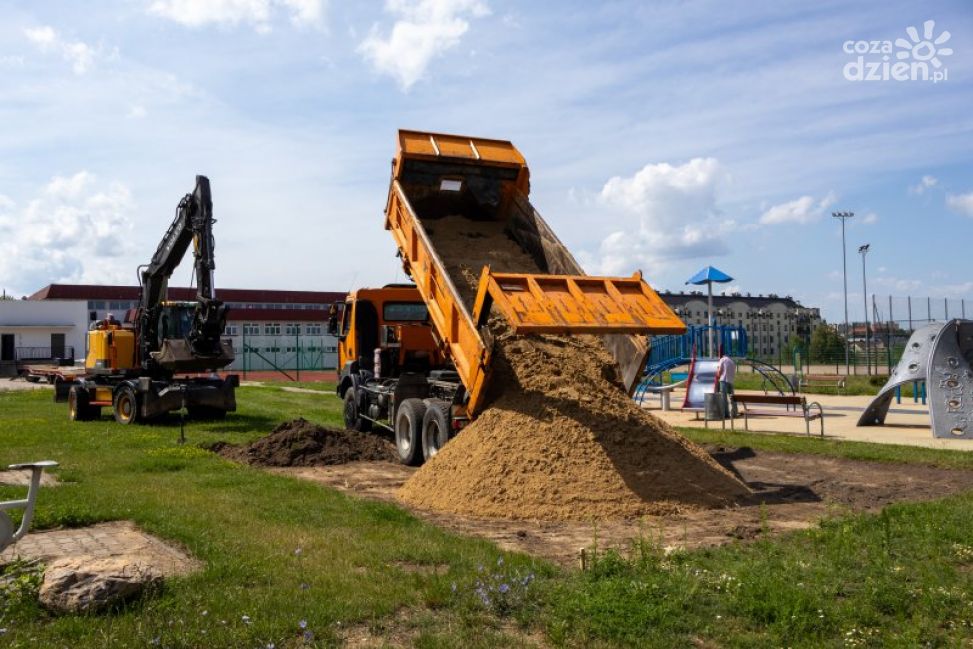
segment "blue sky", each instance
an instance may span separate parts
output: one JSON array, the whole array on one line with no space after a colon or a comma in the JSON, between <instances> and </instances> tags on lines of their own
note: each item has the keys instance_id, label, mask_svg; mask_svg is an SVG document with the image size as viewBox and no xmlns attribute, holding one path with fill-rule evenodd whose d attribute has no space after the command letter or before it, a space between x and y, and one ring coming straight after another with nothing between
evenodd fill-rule
<instances>
[{"instance_id":1,"label":"blue sky","mask_svg":"<svg viewBox=\"0 0 973 649\"><path fill-rule=\"evenodd\" d=\"M495 0L397 0L345 3L323 0L131 0L87 3L13 1L0 6L0 286L19 296L52 282L135 282L135 266L147 261L197 172L211 177L217 219L217 284L230 287L342 290L403 279L382 219L396 128L411 128L510 139L524 152L532 171L532 201L590 272L626 274L641 268L654 287L677 290L701 265L714 264L735 277L732 287L743 292L789 294L839 320L842 296L840 230L831 211L855 211L847 230L851 316L861 318L860 244L869 242L869 293L973 299L970 251L973 236L973 5L964 0L934 2L518 2ZM881 63L885 40L911 64L930 52L911 49L910 26L921 42L930 36L945 80L848 80L845 73L859 41L864 63ZM179 284L189 281L188 263L173 278Z\"/></svg>"}]
</instances>

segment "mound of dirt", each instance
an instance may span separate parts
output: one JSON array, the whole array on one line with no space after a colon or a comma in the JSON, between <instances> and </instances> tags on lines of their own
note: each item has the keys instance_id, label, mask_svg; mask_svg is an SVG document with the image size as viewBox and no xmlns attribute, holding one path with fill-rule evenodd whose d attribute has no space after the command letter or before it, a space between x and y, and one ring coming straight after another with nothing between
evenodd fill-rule
<instances>
[{"instance_id":1,"label":"mound of dirt","mask_svg":"<svg viewBox=\"0 0 973 649\"><path fill-rule=\"evenodd\" d=\"M356 461L398 461L394 443L380 437L355 431L326 427L299 418L279 425L272 432L248 445L238 446L222 444L211 449L228 459L249 464L267 466L314 466L343 464Z\"/></svg>"},{"instance_id":2,"label":"mound of dirt","mask_svg":"<svg viewBox=\"0 0 973 649\"><path fill-rule=\"evenodd\" d=\"M478 417L406 482L396 495L411 505L465 515L548 520L622 518L674 513L688 509L724 506L749 493L747 487L700 448L636 405L621 386L613 360L598 338L590 336L512 336L501 317L494 315L489 322L495 341L490 404ZM503 233L502 226L451 217L432 222L430 236L464 300L471 305L482 265L489 264L498 272L539 272L535 261Z\"/></svg>"}]
</instances>

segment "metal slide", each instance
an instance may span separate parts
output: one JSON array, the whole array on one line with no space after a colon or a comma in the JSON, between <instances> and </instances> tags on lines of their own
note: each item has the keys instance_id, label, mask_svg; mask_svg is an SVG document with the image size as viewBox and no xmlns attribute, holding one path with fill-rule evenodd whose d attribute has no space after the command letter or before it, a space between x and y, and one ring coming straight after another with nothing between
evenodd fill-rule
<instances>
[{"instance_id":1,"label":"metal slide","mask_svg":"<svg viewBox=\"0 0 973 649\"><path fill-rule=\"evenodd\" d=\"M887 382L861 415L857 426L883 425L897 386L918 381L926 381L933 435L938 438L955 439L973 439L973 320L952 320L945 323L933 323L919 328L910 336L901 359Z\"/></svg>"},{"instance_id":2,"label":"metal slide","mask_svg":"<svg viewBox=\"0 0 973 649\"><path fill-rule=\"evenodd\" d=\"M716 375L719 359L696 359L693 364L688 378L686 393L682 408L687 409L703 409L705 402L704 394L716 392Z\"/></svg>"}]
</instances>

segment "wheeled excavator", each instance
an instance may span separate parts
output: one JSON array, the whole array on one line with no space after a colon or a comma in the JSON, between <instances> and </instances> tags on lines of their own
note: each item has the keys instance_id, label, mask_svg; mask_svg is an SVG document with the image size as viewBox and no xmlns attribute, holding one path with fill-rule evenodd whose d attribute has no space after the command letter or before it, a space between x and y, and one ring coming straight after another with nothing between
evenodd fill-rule
<instances>
[{"instance_id":1,"label":"wheeled excavator","mask_svg":"<svg viewBox=\"0 0 973 649\"><path fill-rule=\"evenodd\" d=\"M214 280L213 210L209 179L197 175L195 188L178 203L175 217L149 263L139 267L140 295L138 307L127 312L123 322L110 318L95 322L89 332L84 374L72 382L57 386L55 400L67 400L71 420L88 420L100 417L102 407L111 407L116 421L125 425L149 420L184 407L191 418L223 418L228 411L236 411L235 389L240 383L237 375L219 378L216 372L234 361L232 342L222 339L228 308L216 298ZM193 249L194 267L197 289L195 301L171 301L167 299L168 281L191 245Z\"/></svg>"}]
</instances>

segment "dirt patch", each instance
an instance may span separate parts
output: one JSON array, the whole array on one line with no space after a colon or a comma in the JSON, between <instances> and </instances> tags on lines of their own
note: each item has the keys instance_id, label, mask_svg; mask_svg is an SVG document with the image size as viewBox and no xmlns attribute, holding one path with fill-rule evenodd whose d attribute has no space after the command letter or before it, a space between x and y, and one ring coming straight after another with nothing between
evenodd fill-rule
<instances>
[{"instance_id":1,"label":"dirt patch","mask_svg":"<svg viewBox=\"0 0 973 649\"><path fill-rule=\"evenodd\" d=\"M590 336L512 336L502 318L495 315L489 321L495 340L489 407L405 484L397 495L409 505L457 514L515 519L576 520L637 517L656 514L671 514L701 507L722 507L748 494L747 488L703 451L677 434L671 427L638 407L621 387L613 360L598 338ZM427 228L439 255L468 307L472 304L482 265L504 272L540 272L537 262L504 233L502 224L450 217L433 221Z\"/></svg>"},{"instance_id":2,"label":"dirt patch","mask_svg":"<svg viewBox=\"0 0 973 649\"><path fill-rule=\"evenodd\" d=\"M228 459L249 464L267 466L311 466L344 464L359 461L394 461L397 457L393 443L381 437L349 430L326 427L299 418L279 425L272 432L248 445L237 446L219 442L209 447L213 451Z\"/></svg>"},{"instance_id":3,"label":"dirt patch","mask_svg":"<svg viewBox=\"0 0 973 649\"><path fill-rule=\"evenodd\" d=\"M713 448L713 458L734 472L752 489L752 495L725 509L703 509L645 517L639 520L543 521L524 521L481 518L414 509L415 514L435 525L460 533L487 538L506 549L530 553L567 565L577 565L580 548L590 547L596 537L599 547L626 547L633 538L644 536L663 546L694 548L749 540L813 526L824 517L854 512L874 512L894 502L931 500L973 489L973 472L942 469L927 466L863 462L812 455L785 454L732 448ZM333 467L278 469L274 471L323 483L365 497L394 502L396 492L417 470L397 464L359 463Z\"/></svg>"}]
</instances>

